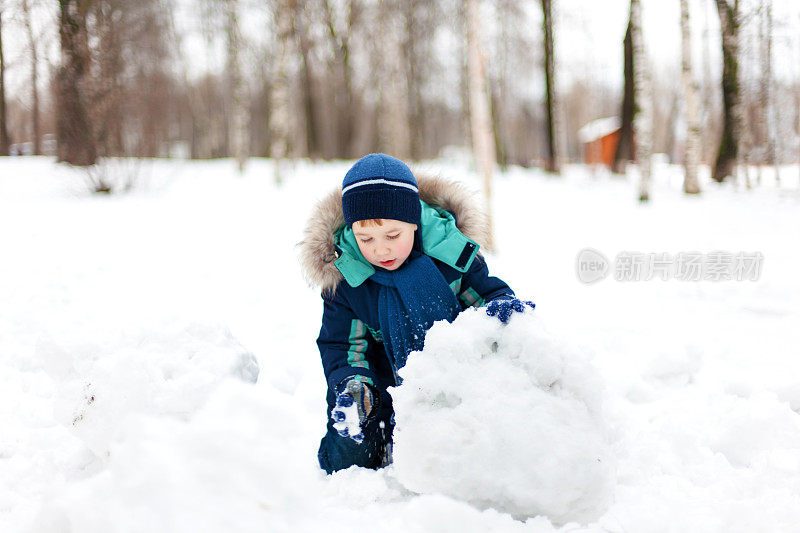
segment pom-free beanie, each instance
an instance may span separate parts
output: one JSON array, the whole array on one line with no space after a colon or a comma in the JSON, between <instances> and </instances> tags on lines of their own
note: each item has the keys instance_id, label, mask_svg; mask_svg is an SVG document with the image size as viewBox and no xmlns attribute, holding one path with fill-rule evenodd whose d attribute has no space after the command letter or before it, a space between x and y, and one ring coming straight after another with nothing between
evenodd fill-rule
<instances>
[{"instance_id":1,"label":"pom-free beanie","mask_svg":"<svg viewBox=\"0 0 800 533\"><path fill-rule=\"evenodd\" d=\"M385 154L370 154L357 161L346 174L342 183L342 204L345 222L349 227L358 220L377 219L391 219L419 225L421 210L417 182L408 166L400 160Z\"/></svg>"}]
</instances>

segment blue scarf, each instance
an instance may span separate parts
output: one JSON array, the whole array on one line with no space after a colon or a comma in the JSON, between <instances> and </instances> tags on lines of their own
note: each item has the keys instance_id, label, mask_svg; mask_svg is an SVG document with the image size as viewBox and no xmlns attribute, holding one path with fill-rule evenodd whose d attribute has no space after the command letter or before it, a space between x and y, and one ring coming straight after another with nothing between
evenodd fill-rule
<instances>
[{"instance_id":1,"label":"blue scarf","mask_svg":"<svg viewBox=\"0 0 800 533\"><path fill-rule=\"evenodd\" d=\"M435 321L446 319L452 322L461 310L458 300L443 276L430 257L417 251L413 251L407 262L395 271L377 270L370 278L380 285L378 302L379 323L387 352L394 358L395 369L403 368L410 352L422 349L426 332Z\"/></svg>"}]
</instances>

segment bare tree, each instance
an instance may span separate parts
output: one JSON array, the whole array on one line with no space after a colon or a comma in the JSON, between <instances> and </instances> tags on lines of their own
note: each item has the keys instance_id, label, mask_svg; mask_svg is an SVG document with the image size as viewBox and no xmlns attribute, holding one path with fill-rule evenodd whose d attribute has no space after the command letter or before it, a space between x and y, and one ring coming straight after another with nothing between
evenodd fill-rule
<instances>
[{"instance_id":1,"label":"bare tree","mask_svg":"<svg viewBox=\"0 0 800 533\"><path fill-rule=\"evenodd\" d=\"M167 154L175 125L171 116L178 84L172 62L174 51L167 45L170 21L165 4L160 0L92 0L88 13L88 33L90 40L91 68L84 86L87 102L92 102L88 110L97 148L101 156L124 156L153 157Z\"/></svg>"},{"instance_id":2,"label":"bare tree","mask_svg":"<svg viewBox=\"0 0 800 533\"><path fill-rule=\"evenodd\" d=\"M21 7L24 19L24 23L30 54L31 82L31 86L33 149L33 155L41 155L41 138L40 103L38 85L38 55L38 51L39 45L34 33L29 0L21 0Z\"/></svg>"},{"instance_id":3,"label":"bare tree","mask_svg":"<svg viewBox=\"0 0 800 533\"><path fill-rule=\"evenodd\" d=\"M347 157L354 155L353 144L355 131L356 101L351 51L351 39L355 29L359 22L362 11L361 0L348 0L344 1L344 27L337 27L336 20L336 8L334 0L320 0L323 4L323 14L331 48L340 73L338 88L333 92L336 111L336 125L339 155Z\"/></svg>"},{"instance_id":4,"label":"bare tree","mask_svg":"<svg viewBox=\"0 0 800 533\"><path fill-rule=\"evenodd\" d=\"M481 29L479 9L479 0L467 0L467 33L469 84L470 117L473 145L473 151L475 155L476 165L483 176L485 199L487 205L489 240L486 244L489 249L493 248L493 229L491 209L491 183L496 163L495 146L492 131L492 123L489 110L485 65L485 58L482 53L480 41Z\"/></svg>"},{"instance_id":5,"label":"bare tree","mask_svg":"<svg viewBox=\"0 0 800 533\"><path fill-rule=\"evenodd\" d=\"M728 176L732 175L734 166L737 160L741 134L740 94L739 67L739 41L740 11L739 0L733 0L733 5L727 0L715 0L720 19L722 36L723 69L722 84L724 117L723 132L712 176L716 181L721 182Z\"/></svg>"},{"instance_id":6,"label":"bare tree","mask_svg":"<svg viewBox=\"0 0 800 533\"><path fill-rule=\"evenodd\" d=\"M282 180L282 169L283 161L289 154L290 117L289 72L290 50L292 35L292 7L287 0L277 0L274 5L277 31L278 51L275 63L274 81L272 86L270 124L272 143L270 153L275 162L275 180L279 185Z\"/></svg>"},{"instance_id":7,"label":"bare tree","mask_svg":"<svg viewBox=\"0 0 800 533\"><path fill-rule=\"evenodd\" d=\"M439 3L428 0L406 0L399 2L405 29L402 43L405 81L408 93L406 97L408 117L407 121L414 133L410 135L410 158L415 161L426 155L426 142L431 139L426 125L433 118L426 113L426 103L423 94L423 84L429 79L432 68L433 42L436 28L440 24L442 8Z\"/></svg>"},{"instance_id":8,"label":"bare tree","mask_svg":"<svg viewBox=\"0 0 800 533\"><path fill-rule=\"evenodd\" d=\"M513 76L509 73L511 61L510 57L513 53L511 31L515 20L519 19L518 13L514 13L515 7L515 2L507 0L499 0L494 2L497 19L496 23L499 30L496 34L495 50L493 54L493 62L487 74L490 94L490 111L493 123L497 161L498 165L503 169L507 168L511 155L511 113L509 104L512 98L510 93L509 80Z\"/></svg>"},{"instance_id":9,"label":"bare tree","mask_svg":"<svg viewBox=\"0 0 800 533\"><path fill-rule=\"evenodd\" d=\"M650 74L647 62L642 31L642 21L640 0L631 0L631 37L633 48L635 71L634 83L636 98L639 108L634 120L634 135L637 165L640 175L639 201L645 202L649 201L650 191L652 140L653 127L652 120L652 90Z\"/></svg>"},{"instance_id":10,"label":"bare tree","mask_svg":"<svg viewBox=\"0 0 800 533\"><path fill-rule=\"evenodd\" d=\"M296 39L300 53L300 84L302 92L303 109L305 117L305 127L306 149L307 154L312 160L320 157L320 151L318 139L318 121L317 116L318 112L314 96L314 77L312 73L311 58L313 44L307 19L307 10L306 3L295 0L289 0L294 14L292 18L292 32Z\"/></svg>"},{"instance_id":11,"label":"bare tree","mask_svg":"<svg viewBox=\"0 0 800 533\"><path fill-rule=\"evenodd\" d=\"M547 126L547 147L545 159L545 170L554 173L560 172L557 148L557 141L555 105L555 85L554 81L555 71L553 36L552 0L541 0L543 12L544 55L545 91Z\"/></svg>"},{"instance_id":12,"label":"bare tree","mask_svg":"<svg viewBox=\"0 0 800 533\"><path fill-rule=\"evenodd\" d=\"M794 98L795 107L795 111L794 132L796 137L800 139L800 90L796 90ZM800 149L800 143L798 143L798 149ZM800 153L796 155L800 156Z\"/></svg>"},{"instance_id":13,"label":"bare tree","mask_svg":"<svg viewBox=\"0 0 800 533\"><path fill-rule=\"evenodd\" d=\"M127 12L115 1L98 0L93 7L92 12L94 21L93 30L97 43L95 78L91 86L92 118L95 136L100 156L104 157L126 155L123 108L125 96L122 86L123 73L125 66L123 58Z\"/></svg>"},{"instance_id":14,"label":"bare tree","mask_svg":"<svg viewBox=\"0 0 800 533\"><path fill-rule=\"evenodd\" d=\"M237 163L238 172L243 173L249 152L249 128L247 106L247 94L245 81L243 77L240 52L244 46L238 20L238 0L223 0L225 4L225 25L227 41L227 71L231 120L231 125L229 131L229 143L232 154Z\"/></svg>"},{"instance_id":15,"label":"bare tree","mask_svg":"<svg viewBox=\"0 0 800 533\"><path fill-rule=\"evenodd\" d=\"M86 21L87 13L92 4L92 0L59 0L60 8L60 26L61 62L57 76L57 134L58 161L80 166L87 166L95 164L97 158L89 115L84 98L84 83L90 61Z\"/></svg>"},{"instance_id":16,"label":"bare tree","mask_svg":"<svg viewBox=\"0 0 800 533\"><path fill-rule=\"evenodd\" d=\"M797 77L795 77L795 89L793 92L794 95L795 113L796 114L794 122L794 133L797 138L800 138L800 91L798 85ZM797 147L800 152L800 142ZM800 158L800 153L797 153L798 157Z\"/></svg>"},{"instance_id":17,"label":"bare tree","mask_svg":"<svg viewBox=\"0 0 800 533\"><path fill-rule=\"evenodd\" d=\"M175 8L168 8L165 14L166 40L170 48L177 52L175 69L177 82L182 86L183 91L182 106L185 110L179 114L181 124L179 128L182 140L188 140L188 155L192 158L198 158L197 123L201 114L201 104L195 90L189 80L189 69L185 55L182 49L183 45L182 35L178 32L175 22ZM183 123L189 123L188 129ZM188 131L180 131L185 129Z\"/></svg>"},{"instance_id":18,"label":"bare tree","mask_svg":"<svg viewBox=\"0 0 800 533\"><path fill-rule=\"evenodd\" d=\"M636 68L633 50L632 35L633 13L633 2L630 7L629 21L623 43L624 65L624 86L621 110L620 133L612 167L614 173L624 173L626 163L634 159L633 134L633 124L636 100L634 79Z\"/></svg>"},{"instance_id":19,"label":"bare tree","mask_svg":"<svg viewBox=\"0 0 800 533\"><path fill-rule=\"evenodd\" d=\"M4 0L0 0L0 156L5 156L9 155L10 146L11 142L8 134L7 123L7 109L5 97L5 61L3 53L3 42L2 38L3 32L3 25L2 20L4 4Z\"/></svg>"},{"instance_id":20,"label":"bare tree","mask_svg":"<svg viewBox=\"0 0 800 533\"><path fill-rule=\"evenodd\" d=\"M491 41L485 41L487 54L492 59L486 64L490 98L490 110L495 138L497 163L503 169L509 164L520 164L528 166L534 161L546 161L548 125L546 120L547 106L538 104L532 96L529 77L520 77L519 72L529 72L533 69L546 76L547 64L544 51L546 33L532 31L529 22L531 15L525 3L514 0L495 0L490 3L495 14L495 23L484 26L497 28ZM558 133L558 115L554 107L553 113L554 127ZM546 96L546 82L543 87ZM560 152L557 144L556 153ZM534 121L529 120L535 115Z\"/></svg>"},{"instance_id":21,"label":"bare tree","mask_svg":"<svg viewBox=\"0 0 800 533\"><path fill-rule=\"evenodd\" d=\"M759 116L766 146L765 153L765 162L774 168L776 182L780 184L780 177L777 165L777 119L775 112L773 89L772 54L773 25L772 12L772 0L763 0L762 15L760 22L760 35L761 75L759 97L760 102L759 109ZM759 170L759 182L761 175Z\"/></svg>"},{"instance_id":22,"label":"bare tree","mask_svg":"<svg viewBox=\"0 0 800 533\"><path fill-rule=\"evenodd\" d=\"M688 0L680 0L681 18L682 62L682 81L686 130L686 145L684 159L684 167L685 175L683 189L686 194L698 194L700 190L697 175L700 158L700 129L697 88L692 67L691 40L691 30Z\"/></svg>"},{"instance_id":23,"label":"bare tree","mask_svg":"<svg viewBox=\"0 0 800 533\"><path fill-rule=\"evenodd\" d=\"M402 159L410 157L410 142L411 138L407 102L408 88L400 84L405 81L401 68L405 61L401 44L401 30L395 22L403 19L399 17L397 1L393 0L379 0L377 14L378 21L377 26L380 37L374 44L377 65L375 71L377 75L376 84L378 91L378 136L380 149Z\"/></svg>"}]
</instances>

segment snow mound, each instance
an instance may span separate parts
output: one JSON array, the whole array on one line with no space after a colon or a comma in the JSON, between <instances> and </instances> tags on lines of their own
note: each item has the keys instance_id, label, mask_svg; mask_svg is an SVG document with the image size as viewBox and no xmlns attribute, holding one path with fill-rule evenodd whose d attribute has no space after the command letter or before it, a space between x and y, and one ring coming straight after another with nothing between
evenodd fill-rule
<instances>
[{"instance_id":1,"label":"snow mound","mask_svg":"<svg viewBox=\"0 0 800 533\"><path fill-rule=\"evenodd\" d=\"M599 517L610 503L613 487L611 453L601 412L601 390L593 369L564 340L547 331L533 312L513 316L507 327L481 310L464 312L451 324L438 322L427 333L424 351L413 354L402 371L403 385L391 390L396 414L394 461L397 478L407 489L420 493L440 493L469 503L481 509L494 508L520 518L544 515L556 523L587 522Z\"/></svg>"},{"instance_id":2,"label":"snow mound","mask_svg":"<svg viewBox=\"0 0 800 533\"><path fill-rule=\"evenodd\" d=\"M44 369L57 383L55 417L60 424L68 428L99 457L107 457L112 441L133 415L165 415L170 418L186 420L203 405L211 393L222 381L231 377L252 383L258 379L259 368L255 357L238 342L225 327L210 324L177 323L162 325L157 329L129 332L119 341L103 342L93 345L58 346L45 340L40 341L36 352L44 364Z\"/></svg>"}]
</instances>

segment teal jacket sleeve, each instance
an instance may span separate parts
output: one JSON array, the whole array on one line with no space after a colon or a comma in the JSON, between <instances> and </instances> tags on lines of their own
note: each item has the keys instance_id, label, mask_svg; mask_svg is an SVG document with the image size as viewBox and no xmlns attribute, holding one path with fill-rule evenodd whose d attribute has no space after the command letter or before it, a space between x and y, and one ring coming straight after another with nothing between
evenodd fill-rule
<instances>
[{"instance_id":1,"label":"teal jacket sleeve","mask_svg":"<svg viewBox=\"0 0 800 533\"><path fill-rule=\"evenodd\" d=\"M480 255L476 255L471 265L461 280L461 285L458 291L458 297L463 307L480 307L493 300L502 299L515 299L515 292L501 279L490 275L485 259Z\"/></svg>"},{"instance_id":2,"label":"teal jacket sleeve","mask_svg":"<svg viewBox=\"0 0 800 533\"><path fill-rule=\"evenodd\" d=\"M328 386L332 391L337 392L340 384L346 380L353 377L374 386L375 373L369 362L374 349L374 342L364 322L357 317L338 290L333 296L323 295L324 308L321 327L317 343L320 353L324 372Z\"/></svg>"}]
</instances>

